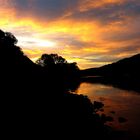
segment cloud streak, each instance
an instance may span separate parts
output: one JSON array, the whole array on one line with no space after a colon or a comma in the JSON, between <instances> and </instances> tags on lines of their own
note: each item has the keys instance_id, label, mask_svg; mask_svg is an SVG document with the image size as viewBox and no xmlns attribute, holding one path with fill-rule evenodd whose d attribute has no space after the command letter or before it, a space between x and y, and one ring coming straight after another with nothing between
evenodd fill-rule
<instances>
[{"instance_id":1,"label":"cloud streak","mask_svg":"<svg viewBox=\"0 0 140 140\"><path fill-rule=\"evenodd\" d=\"M19 41L18 45L22 47L25 52L30 58L34 60L42 54L40 53L58 53L63 56L70 61L77 61L80 67L84 68L103 65L104 64L113 62L125 57L132 55L140 51L140 25L139 27L140 19L140 0L73 0L8 0L0 0L0 25L3 30L9 31L15 34Z\"/></svg>"}]
</instances>

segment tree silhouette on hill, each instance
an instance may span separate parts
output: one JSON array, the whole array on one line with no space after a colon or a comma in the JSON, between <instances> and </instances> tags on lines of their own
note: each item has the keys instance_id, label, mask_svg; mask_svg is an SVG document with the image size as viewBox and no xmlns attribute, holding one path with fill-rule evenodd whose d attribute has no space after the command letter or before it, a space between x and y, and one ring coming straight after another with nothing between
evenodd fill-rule
<instances>
[{"instance_id":1,"label":"tree silhouette on hill","mask_svg":"<svg viewBox=\"0 0 140 140\"><path fill-rule=\"evenodd\" d=\"M4 31L0 30L0 57L1 63L5 64L8 68L8 65L13 65L13 67L14 69L14 65L16 67L20 66L19 67L23 66L24 68L24 65L29 66L34 65L34 63L26 56L24 54L20 47L16 46L16 45L18 41L15 36L11 33L7 32L2 32Z\"/></svg>"},{"instance_id":2,"label":"tree silhouette on hill","mask_svg":"<svg viewBox=\"0 0 140 140\"><path fill-rule=\"evenodd\" d=\"M2 120L4 123L3 127L10 128L11 133L16 135L21 133L21 136L27 134L25 130L29 132L34 138L39 132L39 137L42 136L47 137L50 133L52 140L53 134L51 133L56 134L60 131L58 138L64 138L64 133L69 136L81 138L85 135L88 140L90 136L95 138L98 137L99 139L104 137L104 136L108 137L110 133L108 135L108 127L104 125L104 122L99 114L96 113L99 108L100 104L99 103L93 104L91 102L86 96L82 95L73 94L69 92L70 88L76 87L77 81L76 81L79 77L79 69L76 63L69 63L62 57L56 54L44 54L38 59L37 64L33 63L22 51L20 47L16 46L17 40L13 34L0 30L0 79L1 81L0 88L2 108L1 114ZM9 131L6 132L9 134ZM105 121L105 115L104 118Z\"/></svg>"},{"instance_id":3,"label":"tree silhouette on hill","mask_svg":"<svg viewBox=\"0 0 140 140\"><path fill-rule=\"evenodd\" d=\"M37 64L42 66L45 67L45 66L49 67L55 65L60 65L67 64L66 58L65 60L62 56L60 56L57 54L44 54L40 57L42 58L39 58L36 62Z\"/></svg>"},{"instance_id":4,"label":"tree silhouette on hill","mask_svg":"<svg viewBox=\"0 0 140 140\"><path fill-rule=\"evenodd\" d=\"M27 86L32 85L29 83L32 83L33 79L38 79L37 77L37 73L39 73L39 70L37 66L25 55L20 47L16 45L18 41L15 36L11 33L7 32L2 32L4 31L0 30L0 68L1 66L0 72L1 80L3 81L11 83L11 84L7 85L12 88L13 88L16 86L20 88L22 88L22 85ZM16 82L16 81L20 81L21 82ZM24 82L25 81L27 82ZM8 88L7 89L8 91Z\"/></svg>"},{"instance_id":5,"label":"tree silhouette on hill","mask_svg":"<svg viewBox=\"0 0 140 140\"><path fill-rule=\"evenodd\" d=\"M36 64L43 67L45 71L47 71L52 72L54 76L60 79L61 76L61 79L65 79L65 82L69 80L70 79L74 78L78 78L79 77L79 73L80 71L79 67L78 67L76 62L70 63L68 63L66 59L61 56L60 56L57 54L43 54L36 62Z\"/></svg>"},{"instance_id":6,"label":"tree silhouette on hill","mask_svg":"<svg viewBox=\"0 0 140 140\"><path fill-rule=\"evenodd\" d=\"M12 33L8 32L3 32L1 29L0 31L0 43L2 43L4 45L9 46L10 45L11 46L16 45L18 41L14 35Z\"/></svg>"}]
</instances>

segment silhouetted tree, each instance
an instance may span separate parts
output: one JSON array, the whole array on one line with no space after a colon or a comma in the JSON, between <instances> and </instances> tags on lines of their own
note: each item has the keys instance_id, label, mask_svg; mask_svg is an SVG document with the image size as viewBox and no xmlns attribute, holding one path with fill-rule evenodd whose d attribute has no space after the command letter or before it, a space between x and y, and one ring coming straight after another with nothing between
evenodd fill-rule
<instances>
[{"instance_id":1,"label":"silhouetted tree","mask_svg":"<svg viewBox=\"0 0 140 140\"><path fill-rule=\"evenodd\" d=\"M67 64L67 63L66 59L61 56L60 56L57 54L50 54L50 55L53 59L55 64Z\"/></svg>"},{"instance_id":2,"label":"silhouetted tree","mask_svg":"<svg viewBox=\"0 0 140 140\"><path fill-rule=\"evenodd\" d=\"M35 62L39 65L44 66L49 66L47 67L60 64L67 64L67 62L63 57L58 55L59 54L44 54L40 57L42 58L40 58Z\"/></svg>"},{"instance_id":3,"label":"silhouetted tree","mask_svg":"<svg viewBox=\"0 0 140 140\"><path fill-rule=\"evenodd\" d=\"M75 71L79 70L79 67L78 67L76 62L72 62L74 63L69 63L69 67L71 70L75 70Z\"/></svg>"},{"instance_id":4,"label":"silhouetted tree","mask_svg":"<svg viewBox=\"0 0 140 140\"><path fill-rule=\"evenodd\" d=\"M14 35L12 33L8 32L3 32L1 29L0 32L0 43L2 43L4 45L16 45L18 41Z\"/></svg>"},{"instance_id":5,"label":"silhouetted tree","mask_svg":"<svg viewBox=\"0 0 140 140\"><path fill-rule=\"evenodd\" d=\"M68 88L65 91L65 87L71 87L66 82L71 80L77 73L79 69L76 63L69 63L62 57L55 54L44 54L37 62L38 65L34 64L28 57L26 57L18 46L16 46L17 40L11 33L0 31L0 78L1 82L0 87L1 99L2 108L1 111L1 115L4 125L1 127L9 129L5 132L9 134L9 130L13 134L12 129L15 133L15 137L18 133L25 136L29 132L34 131L30 134L36 137L35 133L43 136L47 136L52 133L57 134L59 130L62 132L58 138L62 138L61 135L66 134L69 136L75 137L75 131L77 136L83 138L84 134L88 140L89 134L96 136L100 139L99 136L104 136L104 131L108 134L105 128L102 120L100 116L94 112L95 107L87 97L82 95L73 94L67 91L71 88ZM56 73L55 77L50 76L50 78L47 77L52 71ZM46 69L49 65L52 68L46 72ZM70 83L78 84L75 79ZM46 77L44 76L48 71L48 75ZM96 103L96 107L101 105ZM78 129L80 133L77 134ZM105 118L105 116L102 117Z\"/></svg>"},{"instance_id":6,"label":"silhouetted tree","mask_svg":"<svg viewBox=\"0 0 140 140\"><path fill-rule=\"evenodd\" d=\"M17 78L21 76L18 76L17 75L24 72L25 74L25 72L29 73L29 69L31 72L32 67L33 67L37 66L25 55L24 54L20 47L19 47L16 45L18 41L15 36L11 33L9 32L5 32L1 30L0 31L0 59L1 69L4 73L4 71L8 71L5 75L9 74L11 76L13 75L15 77L17 76L18 77ZM13 74L10 74L11 73Z\"/></svg>"},{"instance_id":7,"label":"silhouetted tree","mask_svg":"<svg viewBox=\"0 0 140 140\"><path fill-rule=\"evenodd\" d=\"M0 38L1 40L4 36L5 34L1 29L0 31Z\"/></svg>"},{"instance_id":8,"label":"silhouetted tree","mask_svg":"<svg viewBox=\"0 0 140 140\"><path fill-rule=\"evenodd\" d=\"M66 77L70 76L68 77L72 76L72 77L77 75L79 71L79 69L76 62L70 63L68 63L66 59L61 56L60 56L57 54L44 54L35 62L39 65L48 69L52 69L56 71L62 76L62 75Z\"/></svg>"},{"instance_id":9,"label":"silhouetted tree","mask_svg":"<svg viewBox=\"0 0 140 140\"><path fill-rule=\"evenodd\" d=\"M54 65L55 64L53 59L50 55L46 54L44 54L40 57L42 58L40 58L35 62L39 65L44 67L47 66L49 66L47 67Z\"/></svg>"},{"instance_id":10,"label":"silhouetted tree","mask_svg":"<svg viewBox=\"0 0 140 140\"><path fill-rule=\"evenodd\" d=\"M71 89L71 86L72 88L74 84L72 83L79 83L80 71L78 67L76 62L72 63L68 63L66 59L61 56L60 56L57 54L43 54L36 62L37 65L42 66L44 72L44 76L47 76L47 78L50 78L50 81L55 81L53 80L54 78L56 83L60 82L62 86L70 89ZM57 82L56 80L57 78Z\"/></svg>"}]
</instances>

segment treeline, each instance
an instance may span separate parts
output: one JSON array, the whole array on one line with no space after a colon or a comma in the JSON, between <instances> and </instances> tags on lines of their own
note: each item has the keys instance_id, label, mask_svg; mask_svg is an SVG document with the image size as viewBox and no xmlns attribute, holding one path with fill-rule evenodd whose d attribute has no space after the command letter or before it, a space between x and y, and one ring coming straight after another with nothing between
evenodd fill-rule
<instances>
[{"instance_id":1,"label":"treeline","mask_svg":"<svg viewBox=\"0 0 140 140\"><path fill-rule=\"evenodd\" d=\"M50 137L52 140L56 135L58 139L59 138L64 138L68 137L72 139L75 138L79 139L83 138L88 139L93 138L97 138L99 139L104 137L110 139L116 134L112 129L105 125L105 122L110 120L108 116L104 115L99 115L97 110L103 107L103 104L95 102L94 105L86 96L69 93L70 90L74 91L78 87L80 82L79 79L79 69L76 63L69 63L62 57L56 54L44 54L34 63L28 58L16 44L17 40L13 34L0 30L0 82L1 80L0 88L1 102L2 106L1 113L1 117L3 130L6 130L6 136L8 134L15 137L27 137L27 134L34 138L41 138L42 136L46 138Z\"/></svg>"}]
</instances>

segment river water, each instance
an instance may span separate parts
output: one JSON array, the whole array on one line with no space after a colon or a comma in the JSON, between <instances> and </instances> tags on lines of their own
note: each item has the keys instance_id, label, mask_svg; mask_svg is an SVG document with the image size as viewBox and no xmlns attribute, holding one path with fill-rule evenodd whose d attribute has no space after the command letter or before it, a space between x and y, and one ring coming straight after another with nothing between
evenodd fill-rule
<instances>
[{"instance_id":1,"label":"river water","mask_svg":"<svg viewBox=\"0 0 140 140\"><path fill-rule=\"evenodd\" d=\"M139 137L140 138L140 97L140 93L135 92L133 91L129 91L116 88L115 88L111 86L101 84L89 83L81 83L79 87L76 92L78 94L80 94L87 95L92 102L95 101L100 101L104 103L104 109L102 113L113 117L115 121L107 123L111 126L117 129L124 130L130 134L135 137ZM122 123L119 122L119 117L122 117L126 119L126 121Z\"/></svg>"}]
</instances>

